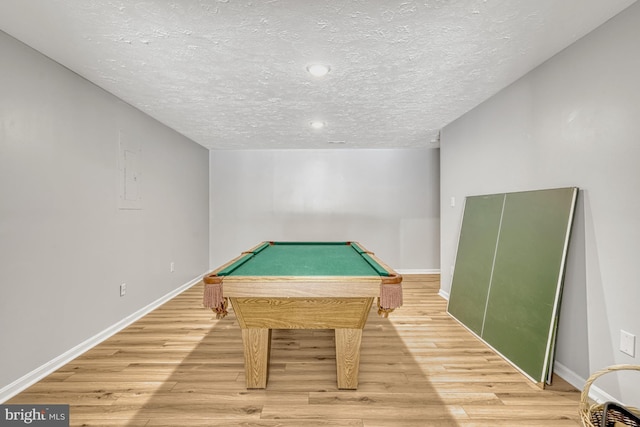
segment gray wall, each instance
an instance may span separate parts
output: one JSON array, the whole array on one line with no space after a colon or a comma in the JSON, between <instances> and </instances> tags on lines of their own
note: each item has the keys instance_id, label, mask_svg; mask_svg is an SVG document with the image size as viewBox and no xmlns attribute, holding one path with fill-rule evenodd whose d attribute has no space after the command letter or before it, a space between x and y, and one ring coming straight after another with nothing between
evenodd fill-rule
<instances>
[{"instance_id":1,"label":"gray wall","mask_svg":"<svg viewBox=\"0 0 640 427\"><path fill-rule=\"evenodd\" d=\"M211 266L216 267L263 240L356 240L374 252L391 267L401 270L438 271L439 264L439 149L376 149L368 150L330 149L324 150L220 151L211 151L211 207Z\"/></svg>"},{"instance_id":2,"label":"gray wall","mask_svg":"<svg viewBox=\"0 0 640 427\"><path fill-rule=\"evenodd\" d=\"M449 292L464 199L468 195L571 186L581 187L561 312L556 361L570 377L585 379L594 371L618 363L638 363L638 356L632 358L618 351L621 329L640 335L640 192L640 49L640 4L635 4L625 11L443 130L441 144L441 218L442 292ZM597 385L613 396L631 402L639 402L638 377L631 373L620 376L605 376ZM455 197L456 205L451 208L451 197Z\"/></svg>"},{"instance_id":3,"label":"gray wall","mask_svg":"<svg viewBox=\"0 0 640 427\"><path fill-rule=\"evenodd\" d=\"M208 151L174 132L0 31L0 289L0 390L4 387L203 273L208 269ZM118 143L120 130L139 147L138 166L141 200L139 210L118 210ZM119 297L119 285L122 281L128 284L127 295ZM175 273L169 273L169 262L175 262Z\"/></svg>"}]
</instances>

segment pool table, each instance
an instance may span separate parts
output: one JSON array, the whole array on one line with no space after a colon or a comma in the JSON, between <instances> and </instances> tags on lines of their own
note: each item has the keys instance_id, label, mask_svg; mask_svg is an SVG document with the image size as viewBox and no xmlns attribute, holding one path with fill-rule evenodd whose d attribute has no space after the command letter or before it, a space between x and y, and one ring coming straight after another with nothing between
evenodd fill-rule
<instances>
[{"instance_id":1,"label":"pool table","mask_svg":"<svg viewBox=\"0 0 640 427\"><path fill-rule=\"evenodd\" d=\"M204 305L215 311L219 319L226 315L227 301L230 301L241 328L244 348L246 388L266 388L267 384L271 335L271 329L335 329L337 383L338 389L357 389L362 332L374 300L378 300L378 313L385 317L396 308L402 305L402 277L357 242L262 242L210 273L204 276Z\"/></svg>"}]
</instances>

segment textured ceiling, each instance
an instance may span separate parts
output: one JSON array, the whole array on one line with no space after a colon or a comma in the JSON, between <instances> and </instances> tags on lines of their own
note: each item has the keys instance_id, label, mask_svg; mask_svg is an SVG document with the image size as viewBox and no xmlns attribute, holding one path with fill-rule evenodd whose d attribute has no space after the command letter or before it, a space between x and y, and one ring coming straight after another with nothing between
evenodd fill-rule
<instances>
[{"instance_id":1,"label":"textured ceiling","mask_svg":"<svg viewBox=\"0 0 640 427\"><path fill-rule=\"evenodd\" d=\"M630 0L425 0L419 1L341 0L314 1L300 0L171 0L126 1L104 0L0 0L0 25L1 29L200 144L211 149L434 147L440 129L634 2ZM306 66L317 61L331 65L331 72L321 80L308 75ZM325 129L315 130L308 125L313 120L325 121Z\"/></svg>"}]
</instances>

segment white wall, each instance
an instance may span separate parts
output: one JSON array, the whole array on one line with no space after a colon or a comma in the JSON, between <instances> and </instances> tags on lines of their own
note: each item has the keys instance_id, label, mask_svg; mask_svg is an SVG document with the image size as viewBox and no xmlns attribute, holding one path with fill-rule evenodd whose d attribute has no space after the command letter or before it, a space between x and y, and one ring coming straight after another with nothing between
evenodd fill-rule
<instances>
[{"instance_id":1,"label":"white wall","mask_svg":"<svg viewBox=\"0 0 640 427\"><path fill-rule=\"evenodd\" d=\"M176 133L0 31L0 270L0 390L157 299L204 273L208 267L208 151ZM139 164L142 210L118 210L118 135L121 130L140 146ZM128 284L127 295L119 297L119 285L122 281ZM169 264L173 261L177 270L169 273Z\"/></svg>"},{"instance_id":2,"label":"white wall","mask_svg":"<svg viewBox=\"0 0 640 427\"><path fill-rule=\"evenodd\" d=\"M216 151L210 154L211 192L211 267L215 268L263 240L323 240L327 241L356 240L374 252L391 267L400 270L438 271L439 264L439 149L386 149L368 150L328 149L324 150Z\"/></svg>"},{"instance_id":3,"label":"white wall","mask_svg":"<svg viewBox=\"0 0 640 427\"><path fill-rule=\"evenodd\" d=\"M640 182L640 49L640 4L636 4L475 109L446 127L442 133L441 150L442 291L449 292L451 280L450 269L454 262L464 197L470 195L570 186L580 186L579 203L570 251L560 323L556 361L575 377L585 379L594 371L618 363L639 363L639 357L632 358L618 351L620 328L640 337ZM596 385L613 396L637 404L640 400L637 374L629 373L619 377L606 375ZM455 207L449 207L452 195L459 201Z\"/></svg>"}]
</instances>

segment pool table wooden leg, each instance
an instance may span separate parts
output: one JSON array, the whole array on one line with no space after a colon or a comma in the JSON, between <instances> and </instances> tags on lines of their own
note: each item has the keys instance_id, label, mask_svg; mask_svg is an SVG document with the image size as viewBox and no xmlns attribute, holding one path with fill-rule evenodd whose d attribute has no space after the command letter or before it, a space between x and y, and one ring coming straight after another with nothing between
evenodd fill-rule
<instances>
[{"instance_id":1,"label":"pool table wooden leg","mask_svg":"<svg viewBox=\"0 0 640 427\"><path fill-rule=\"evenodd\" d=\"M358 385L358 380L360 357L360 349L362 334L362 329L335 329L336 354L337 374L337 379L338 389L357 389Z\"/></svg>"},{"instance_id":2,"label":"pool table wooden leg","mask_svg":"<svg viewBox=\"0 0 640 427\"><path fill-rule=\"evenodd\" d=\"M242 329L242 334L244 350L246 385L247 389L262 389L266 388L268 376L271 338L271 329L261 328L250 328L246 329Z\"/></svg>"}]
</instances>

